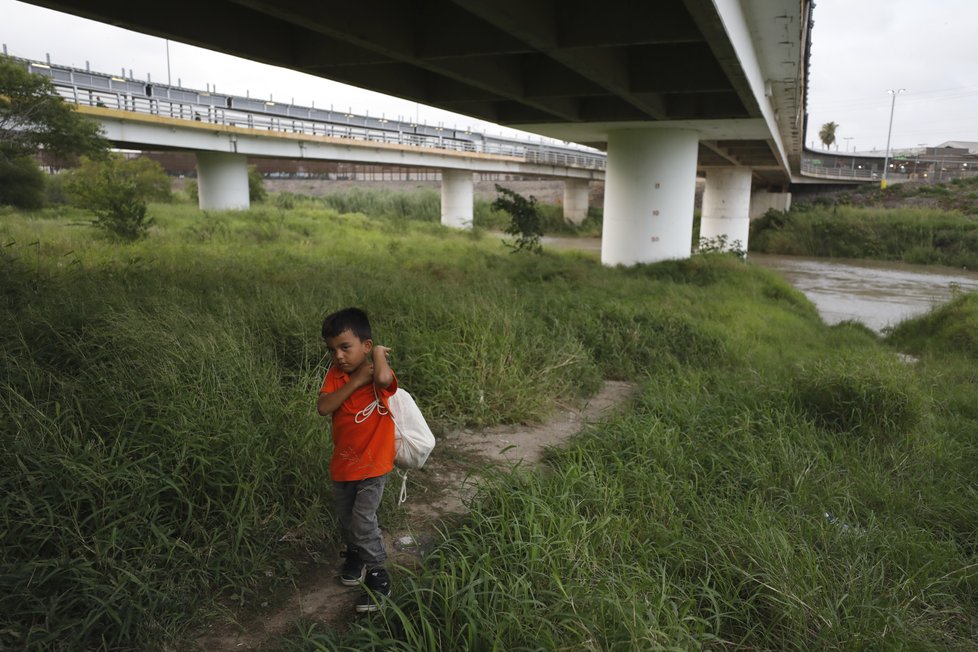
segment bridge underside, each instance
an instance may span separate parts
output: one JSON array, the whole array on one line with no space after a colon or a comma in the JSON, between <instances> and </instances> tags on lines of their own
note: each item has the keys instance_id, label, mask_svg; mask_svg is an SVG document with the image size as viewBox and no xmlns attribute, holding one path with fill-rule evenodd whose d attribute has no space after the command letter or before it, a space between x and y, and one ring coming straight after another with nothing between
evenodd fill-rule
<instances>
[{"instance_id":1,"label":"bridge underside","mask_svg":"<svg viewBox=\"0 0 978 652\"><path fill-rule=\"evenodd\" d=\"M324 3L295 0L182 0L134 5L122 0L31 0L35 4L343 82L498 123L605 149L611 130L665 126L696 130L700 135L698 167L750 166L756 182L768 185L786 184L793 164L783 152L795 150L794 143L780 144L771 132L723 18L712 0L659 0L655 2L568 0L561 2L522 0L431 0ZM759 59L788 60L782 42L797 41L798 2L786 11L783 0L744 0L750 30L772 29L771 52L757 52ZM791 123L800 113L796 68L765 76L769 92L783 100L781 132L791 137ZM778 30L795 32L794 39L777 35ZM801 144L800 125L795 125L798 148Z\"/></svg>"},{"instance_id":2,"label":"bridge underside","mask_svg":"<svg viewBox=\"0 0 978 652\"><path fill-rule=\"evenodd\" d=\"M627 0L377 0L373 2L329 3L300 0L175 0L135 5L123 0L40 0L38 4L141 31L309 73L540 134L608 150L602 259L607 264L633 264L689 256L696 170L705 172L711 201L702 214L711 234L729 242L744 241L752 192L783 191L800 168L804 123L804 85L812 0L660 0L644 3ZM468 196L461 175L449 174L455 185L444 194L445 201Z\"/></svg>"}]
</instances>

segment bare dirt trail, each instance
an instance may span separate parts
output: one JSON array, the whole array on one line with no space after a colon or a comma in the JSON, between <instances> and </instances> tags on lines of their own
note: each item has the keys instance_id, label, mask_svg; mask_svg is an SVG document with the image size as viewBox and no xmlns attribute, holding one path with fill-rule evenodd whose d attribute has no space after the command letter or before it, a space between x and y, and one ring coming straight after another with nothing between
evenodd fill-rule
<instances>
[{"instance_id":1,"label":"bare dirt trail","mask_svg":"<svg viewBox=\"0 0 978 652\"><path fill-rule=\"evenodd\" d=\"M423 476L423 483L409 483L409 497L403 508L408 512L404 521L409 526L384 532L391 563L407 567L418 566L424 547L434 540L438 524L465 514L465 503L475 492L480 470L494 463L537 465L547 448L557 446L579 432L586 424L597 420L625 401L632 394L633 384L607 380L600 391L582 406L559 409L546 423L530 426L506 426L483 430L462 430L440 438L436 450L423 470L411 473ZM303 574L291 590L262 604L258 611L236 616L238 623L216 624L184 650L229 651L259 650L273 646L276 639L291 632L299 621L338 625L355 618L353 606L358 594L358 589L341 586L337 578L339 560L327 558ZM400 479L392 475L387 491L400 491Z\"/></svg>"}]
</instances>

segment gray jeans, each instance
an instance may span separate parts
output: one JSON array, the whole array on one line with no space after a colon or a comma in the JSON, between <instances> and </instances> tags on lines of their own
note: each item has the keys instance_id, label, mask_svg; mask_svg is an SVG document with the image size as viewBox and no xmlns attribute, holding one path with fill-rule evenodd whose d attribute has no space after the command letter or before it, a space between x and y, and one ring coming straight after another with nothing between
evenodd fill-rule
<instances>
[{"instance_id":1,"label":"gray jeans","mask_svg":"<svg viewBox=\"0 0 978 652\"><path fill-rule=\"evenodd\" d=\"M333 481L333 491L337 515L340 521L341 535L348 548L357 548L362 559L369 569L384 565L387 557L377 515L387 477L383 475L358 481Z\"/></svg>"}]
</instances>

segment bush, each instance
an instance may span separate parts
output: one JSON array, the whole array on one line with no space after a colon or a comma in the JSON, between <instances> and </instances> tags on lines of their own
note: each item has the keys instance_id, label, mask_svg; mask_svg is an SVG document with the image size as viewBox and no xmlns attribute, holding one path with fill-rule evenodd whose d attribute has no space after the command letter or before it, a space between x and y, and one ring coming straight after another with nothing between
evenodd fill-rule
<instances>
[{"instance_id":1,"label":"bush","mask_svg":"<svg viewBox=\"0 0 978 652\"><path fill-rule=\"evenodd\" d=\"M42 208L45 202L44 190L45 182L45 176L33 159L29 157L23 157L7 160L0 156L0 205L9 205L19 208L30 210L34 210Z\"/></svg>"},{"instance_id":2,"label":"bush","mask_svg":"<svg viewBox=\"0 0 978 652\"><path fill-rule=\"evenodd\" d=\"M266 198L267 192L264 186L264 180L262 174L257 170L256 166L248 166L248 177L249 199L251 203L260 202Z\"/></svg>"},{"instance_id":3,"label":"bush","mask_svg":"<svg viewBox=\"0 0 978 652\"><path fill-rule=\"evenodd\" d=\"M543 233L540 215L536 198L530 195L529 200L516 192L497 184L496 189L501 195L491 204L494 210L507 212L511 217L511 222L505 229L506 233L515 237L513 244L507 243L513 252L526 251L533 253L539 253L543 250L540 241Z\"/></svg>"},{"instance_id":4,"label":"bush","mask_svg":"<svg viewBox=\"0 0 978 652\"><path fill-rule=\"evenodd\" d=\"M199 204L199 187L196 179L191 179L186 181L184 188L184 191L190 201L195 204Z\"/></svg>"},{"instance_id":5,"label":"bush","mask_svg":"<svg viewBox=\"0 0 978 652\"><path fill-rule=\"evenodd\" d=\"M66 186L68 175L61 173L48 175L45 180L45 202L49 205L62 205L70 203L70 198Z\"/></svg>"},{"instance_id":6,"label":"bush","mask_svg":"<svg viewBox=\"0 0 978 652\"><path fill-rule=\"evenodd\" d=\"M159 164L146 159L126 160L118 156L112 156L103 161L84 159L81 167L71 171L66 184L66 189L76 205L91 211L96 214L95 226L120 239L132 241L145 236L153 221L146 218L147 200L169 196L169 181ZM160 184L159 175L166 182L165 193Z\"/></svg>"}]
</instances>

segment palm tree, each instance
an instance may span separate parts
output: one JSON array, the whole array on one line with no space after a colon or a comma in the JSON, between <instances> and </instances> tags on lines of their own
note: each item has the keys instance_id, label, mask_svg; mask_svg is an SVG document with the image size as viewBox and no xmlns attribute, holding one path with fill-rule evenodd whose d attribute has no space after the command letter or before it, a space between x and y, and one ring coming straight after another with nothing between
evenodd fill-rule
<instances>
[{"instance_id":1,"label":"palm tree","mask_svg":"<svg viewBox=\"0 0 978 652\"><path fill-rule=\"evenodd\" d=\"M834 122L830 122L823 124L819 132L819 137L822 143L828 148L837 140L835 134L839 125Z\"/></svg>"}]
</instances>

